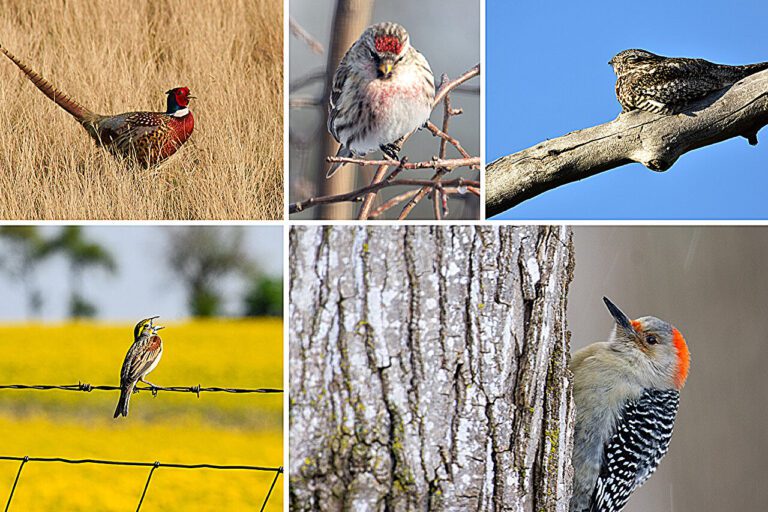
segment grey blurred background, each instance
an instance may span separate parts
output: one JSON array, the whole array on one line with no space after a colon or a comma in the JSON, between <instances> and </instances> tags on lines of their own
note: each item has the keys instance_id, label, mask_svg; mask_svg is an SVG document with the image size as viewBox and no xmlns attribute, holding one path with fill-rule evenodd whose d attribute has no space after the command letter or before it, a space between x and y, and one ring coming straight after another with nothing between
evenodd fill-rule
<instances>
[{"instance_id":1,"label":"grey blurred background","mask_svg":"<svg viewBox=\"0 0 768 512\"><path fill-rule=\"evenodd\" d=\"M72 317L93 317L105 320L134 320L153 314L168 318L216 316L282 315L283 228L279 226L238 227L220 226L47 226L0 226L0 321L19 321L28 320L57 321Z\"/></svg>"},{"instance_id":2,"label":"grey blurred background","mask_svg":"<svg viewBox=\"0 0 768 512\"><path fill-rule=\"evenodd\" d=\"M478 0L381 0L375 3L371 22L392 21L400 23L409 31L412 45L428 59L438 85L443 72L455 78L480 62L480 8ZM327 107L327 98L323 98L323 78L299 89L291 85L290 98L292 104L297 99L321 100L318 107L290 108L289 201L293 202L317 195L318 161L326 156L320 154L318 134L326 132L324 111ZM323 54L314 53L305 42L293 36L289 37L289 82L294 85L305 76L325 69L336 0L291 0L290 16L326 48ZM452 94L452 108L463 108L464 114L452 119L449 133L460 141L465 149L473 156L480 156L480 114L479 77L466 82L463 91ZM406 143L400 156L407 155L411 162L427 160L438 153L438 139L422 129ZM479 218L479 200L469 193L467 201L449 200L451 211L447 219ZM356 173L355 188L369 184L373 174L373 167L361 171L352 166L344 166L337 174ZM424 200L408 218L433 218L431 202ZM469 171L465 168L450 172L445 179L461 177L479 180L479 171ZM382 191L378 196L388 199L404 191L403 186ZM292 219L315 218L318 208L292 215ZM404 172L401 177L422 178L430 170ZM437 107L430 119L439 126L442 122L442 107ZM459 157L454 148L449 147L448 156ZM401 208L393 208L390 212L396 217ZM367 158L379 158L378 151Z\"/></svg>"},{"instance_id":3,"label":"grey blurred background","mask_svg":"<svg viewBox=\"0 0 768 512\"><path fill-rule=\"evenodd\" d=\"M669 451L656 473L632 498L624 512L692 512L741 510L750 511L765 510L768 502L768 435L768 371L768 339L766 325L768 314L768 228L762 227L574 227L576 266L568 303L568 322L572 335L572 351L606 338L614 322L602 303L602 296L609 296L631 319L650 314L676 325L688 342L692 359L690 376L682 392L680 409Z\"/></svg>"}]
</instances>

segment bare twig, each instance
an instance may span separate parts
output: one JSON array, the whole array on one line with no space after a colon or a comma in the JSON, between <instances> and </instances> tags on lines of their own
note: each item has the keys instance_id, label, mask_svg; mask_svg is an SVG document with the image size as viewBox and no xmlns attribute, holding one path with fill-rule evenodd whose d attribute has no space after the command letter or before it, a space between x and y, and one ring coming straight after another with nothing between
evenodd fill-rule
<instances>
[{"instance_id":1,"label":"bare twig","mask_svg":"<svg viewBox=\"0 0 768 512\"><path fill-rule=\"evenodd\" d=\"M457 140L449 136L447 133L451 117L464 113L461 109L452 109L449 93L444 95L444 110L442 130L437 128L433 123L429 122L427 128L435 135L441 138L439 153L441 159L445 157L447 149L447 143L450 142L463 155L468 156ZM416 206L427 194L431 189L425 186L415 195L403 209L397 220L404 220ZM441 200L440 192L436 192L433 198L433 211L436 220L442 220L442 212L447 211L447 203ZM438 168L432 178L434 181L440 181L443 175L449 171L447 168ZM441 89L448 79L447 75L443 75L441 82Z\"/></svg>"},{"instance_id":2,"label":"bare twig","mask_svg":"<svg viewBox=\"0 0 768 512\"><path fill-rule=\"evenodd\" d=\"M436 182L424 179L403 179L390 181L386 179L377 183L369 185L347 193L329 196L314 197L303 201L290 204L289 213L297 213L321 204L337 203L344 202L357 202L362 200L364 196L372 191L376 191L385 188L397 186L412 186L438 188L444 190L448 187L457 187L457 190L476 190L480 185L479 181L458 178L444 182Z\"/></svg>"},{"instance_id":3,"label":"bare twig","mask_svg":"<svg viewBox=\"0 0 768 512\"><path fill-rule=\"evenodd\" d=\"M685 152L742 135L752 144L757 144L757 132L768 123L768 70L746 78L726 91L718 93L692 105L679 115L661 116L640 111L631 111L610 122L570 133L507 156L502 157L488 165L486 175L486 207L488 215L496 215L550 189L634 162L641 163L653 171L667 171Z\"/></svg>"},{"instance_id":4,"label":"bare twig","mask_svg":"<svg viewBox=\"0 0 768 512\"><path fill-rule=\"evenodd\" d=\"M314 83L315 82L325 80L326 77L325 70L321 68L322 69L317 69L303 76L296 79L289 84L289 89L292 93L296 91Z\"/></svg>"},{"instance_id":5,"label":"bare twig","mask_svg":"<svg viewBox=\"0 0 768 512\"><path fill-rule=\"evenodd\" d=\"M480 157L468 157L470 158L450 159L443 159L435 158L426 161L413 163L405 163L403 168L407 170L422 169L432 168L433 169L439 168L454 169L460 167L470 167L479 165L480 161ZM367 160L360 158L334 157L326 157L326 162L355 164L361 166L384 166L397 165L401 163L396 160Z\"/></svg>"},{"instance_id":6,"label":"bare twig","mask_svg":"<svg viewBox=\"0 0 768 512\"><path fill-rule=\"evenodd\" d=\"M311 51L317 54L321 54L324 53L324 46L297 22L291 17L289 20L289 26L290 30L293 35L307 44Z\"/></svg>"},{"instance_id":7,"label":"bare twig","mask_svg":"<svg viewBox=\"0 0 768 512\"><path fill-rule=\"evenodd\" d=\"M394 197L388 200L382 204L372 211L369 218L376 218L398 204L411 198L419 192L419 190L410 190Z\"/></svg>"}]
</instances>

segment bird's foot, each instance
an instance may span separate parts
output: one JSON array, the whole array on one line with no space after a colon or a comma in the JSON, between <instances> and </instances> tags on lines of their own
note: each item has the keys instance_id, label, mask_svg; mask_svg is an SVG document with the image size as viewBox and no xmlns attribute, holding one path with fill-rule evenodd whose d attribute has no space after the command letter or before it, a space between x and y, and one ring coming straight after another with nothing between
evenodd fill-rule
<instances>
[{"instance_id":1,"label":"bird's foot","mask_svg":"<svg viewBox=\"0 0 768 512\"><path fill-rule=\"evenodd\" d=\"M140 381L141 382L147 385L151 388L150 390L154 398L157 396L157 393L160 388L160 387L150 382L143 379L139 379Z\"/></svg>"}]
</instances>

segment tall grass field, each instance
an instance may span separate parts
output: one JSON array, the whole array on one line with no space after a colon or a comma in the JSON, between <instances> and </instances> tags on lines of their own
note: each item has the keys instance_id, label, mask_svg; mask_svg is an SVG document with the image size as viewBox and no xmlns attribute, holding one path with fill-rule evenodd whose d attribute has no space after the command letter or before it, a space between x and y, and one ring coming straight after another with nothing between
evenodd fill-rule
<instances>
[{"instance_id":1,"label":"tall grass field","mask_svg":"<svg viewBox=\"0 0 768 512\"><path fill-rule=\"evenodd\" d=\"M82 105L101 115L141 110L165 111L165 90L186 85L197 98L189 105L195 117L195 131L176 155L158 167L146 170L120 161L95 144L74 119L35 88L9 59L0 54L0 219L123 219L226 220L277 219L282 217L283 180L282 109L283 69L282 0L99 0L0 0L0 44Z\"/></svg>"},{"instance_id":2,"label":"tall grass field","mask_svg":"<svg viewBox=\"0 0 768 512\"><path fill-rule=\"evenodd\" d=\"M256 394L176 393L159 391L157 397L146 391L132 395L128 418L113 419L118 391L0 390L0 456L86 458L163 463L282 466L282 394ZM273 320L199 321L180 323L163 320L164 354L158 366L147 378L157 386L185 386L257 388L282 388L282 321ZM121 363L132 341L132 325L74 322L54 325L16 324L0 325L0 384L67 384L118 385ZM150 468L30 462L24 466L9 511L135 511ZM154 472L141 511L258 511L275 474L236 470L176 469L161 467ZM20 463L0 460L0 501L4 507ZM284 480L281 475L267 505L267 511L281 511Z\"/></svg>"}]
</instances>

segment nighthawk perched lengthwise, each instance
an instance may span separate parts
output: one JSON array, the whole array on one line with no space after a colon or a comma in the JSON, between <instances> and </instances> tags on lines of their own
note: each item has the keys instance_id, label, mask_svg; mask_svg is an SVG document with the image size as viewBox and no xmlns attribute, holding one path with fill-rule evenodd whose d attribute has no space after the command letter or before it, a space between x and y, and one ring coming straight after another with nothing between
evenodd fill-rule
<instances>
[{"instance_id":1,"label":"nighthawk perched lengthwise","mask_svg":"<svg viewBox=\"0 0 768 512\"><path fill-rule=\"evenodd\" d=\"M659 114L675 114L691 102L728 87L750 75L768 68L768 62L739 66L733 66L717 64L701 59L663 57L637 48L620 52L609 61L617 75L616 94L624 112L638 109Z\"/></svg>"}]
</instances>

